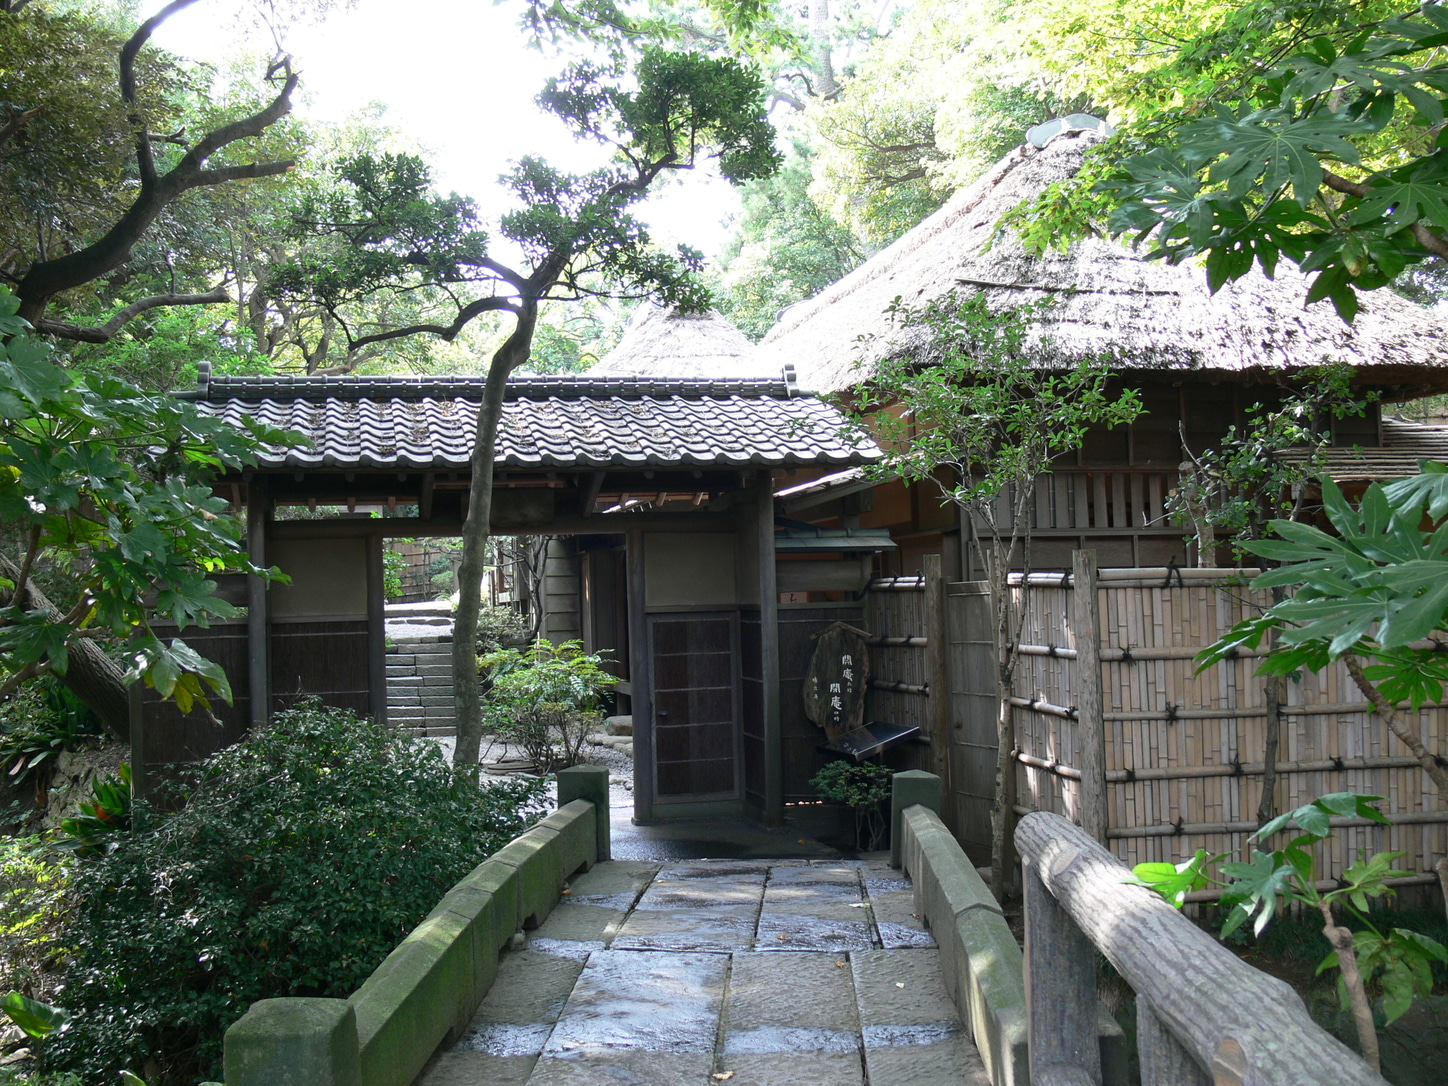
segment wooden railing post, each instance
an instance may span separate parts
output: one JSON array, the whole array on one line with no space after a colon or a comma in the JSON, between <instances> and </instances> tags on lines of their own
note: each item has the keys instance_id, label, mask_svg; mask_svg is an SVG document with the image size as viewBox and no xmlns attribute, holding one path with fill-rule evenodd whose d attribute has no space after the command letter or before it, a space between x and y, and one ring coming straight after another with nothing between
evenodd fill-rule
<instances>
[{"instance_id":1,"label":"wooden railing post","mask_svg":"<svg viewBox=\"0 0 1448 1086\"><path fill-rule=\"evenodd\" d=\"M1142 1086L1213 1086L1212 1078L1205 1073L1160 1019L1148 999L1138 996L1136 1005L1137 1041Z\"/></svg>"},{"instance_id":2,"label":"wooden railing post","mask_svg":"<svg viewBox=\"0 0 1448 1086\"><path fill-rule=\"evenodd\" d=\"M1081 1027L1095 1001L1083 1001L1083 963L1094 962L1093 946L1102 953L1147 1008L1141 1031L1143 1085L1277 1086L1283 1083L1311 1083L1315 1086L1387 1086L1380 1075L1312 1020L1300 996L1285 982L1253 969L1146 887L1124 884L1128 869L1083 830L1057 814L1036 811L1021 819L1015 833L1027 884L1027 982L1033 1084L1081 1082L1069 1069L1051 1077L1057 1065L1099 1070L1095 1052L1082 1048ZM1054 1001L1058 996L1072 1004L1063 1012ZM1058 928L1068 924L1078 930L1063 937Z\"/></svg>"},{"instance_id":3,"label":"wooden railing post","mask_svg":"<svg viewBox=\"0 0 1448 1086\"><path fill-rule=\"evenodd\" d=\"M1098 1035L1095 949L1047 888L1039 875L1029 863L1024 870L1025 910L1025 980L1028 1014L1028 1033L1033 1086L1102 1085ZM1064 869L1077 858L1075 852L1064 852L1056 858L1055 866Z\"/></svg>"},{"instance_id":4,"label":"wooden railing post","mask_svg":"<svg viewBox=\"0 0 1448 1086\"><path fill-rule=\"evenodd\" d=\"M1075 550L1073 554L1073 594L1072 617L1075 635L1077 682L1076 696L1081 757L1080 808L1082 829L1104 845L1108 828L1104 748L1105 744L1099 645L1099 610L1096 553L1089 550Z\"/></svg>"}]
</instances>

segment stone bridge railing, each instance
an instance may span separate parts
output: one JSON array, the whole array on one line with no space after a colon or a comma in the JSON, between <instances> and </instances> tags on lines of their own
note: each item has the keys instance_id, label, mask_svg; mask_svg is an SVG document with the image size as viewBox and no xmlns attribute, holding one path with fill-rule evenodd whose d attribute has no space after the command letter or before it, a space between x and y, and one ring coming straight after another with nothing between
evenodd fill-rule
<instances>
[{"instance_id":1,"label":"stone bridge railing","mask_svg":"<svg viewBox=\"0 0 1448 1086\"><path fill-rule=\"evenodd\" d=\"M1003 910L940 817L941 778L931 773L912 771L895 774L892 801L892 864L905 870L913 882L915 904L939 946L945 987L970 1030L994 1086L1031 1086L1027 992L1021 948L1003 916ZM1093 987L1088 1009L1092 1044L1097 1051L1097 1065L1106 1067L1106 1086L1124 1086L1129 1081L1124 1033L1100 1005Z\"/></svg>"},{"instance_id":2,"label":"stone bridge railing","mask_svg":"<svg viewBox=\"0 0 1448 1086\"><path fill-rule=\"evenodd\" d=\"M1365 1062L1313 1022L1300 998L1288 984L1250 967L1150 889L1122 883L1128 869L1084 831L1059 815L1041 812L1024 816L1014 834L1024 871L1026 918L1026 995L1033 1086L1088 1086L1104 1082L1097 1040L1096 953L1098 949L1136 993L1137 1038L1142 1086L1387 1086Z\"/></svg>"},{"instance_id":3,"label":"stone bridge railing","mask_svg":"<svg viewBox=\"0 0 1448 1086\"><path fill-rule=\"evenodd\" d=\"M441 1042L459 1038L497 975L499 955L519 927L539 924L556 905L567 877L610 857L607 769L582 765L558 772L558 810L500 850L460 881L357 990L347 998L282 998L257 1001L226 1033L224 1052L225 1086L405 1086L410 1085Z\"/></svg>"}]
</instances>

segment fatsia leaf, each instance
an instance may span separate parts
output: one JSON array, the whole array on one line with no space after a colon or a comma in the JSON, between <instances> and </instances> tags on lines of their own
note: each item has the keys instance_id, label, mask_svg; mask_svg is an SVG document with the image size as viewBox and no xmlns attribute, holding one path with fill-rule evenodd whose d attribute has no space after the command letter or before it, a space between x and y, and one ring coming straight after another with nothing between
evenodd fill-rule
<instances>
[{"instance_id":1,"label":"fatsia leaf","mask_svg":"<svg viewBox=\"0 0 1448 1086\"><path fill-rule=\"evenodd\" d=\"M1218 157L1209 170L1210 181L1225 184L1228 198L1239 199L1257 186L1270 194L1290 184L1297 204L1305 207L1321 186L1323 171L1321 159L1325 156L1353 164L1359 160L1358 150L1344 137L1369 131L1367 122L1338 117L1311 115L1295 118L1280 109L1259 110L1239 116L1219 105L1215 117L1190 124L1182 130L1181 143L1202 154Z\"/></svg>"},{"instance_id":2,"label":"fatsia leaf","mask_svg":"<svg viewBox=\"0 0 1448 1086\"><path fill-rule=\"evenodd\" d=\"M1404 229L1420 221L1425 221L1440 229L1448 229L1448 181L1439 170L1420 170L1402 174L1402 179L1379 178L1370 183L1368 192L1352 212L1352 222L1360 225L1383 219L1393 231Z\"/></svg>"}]
</instances>

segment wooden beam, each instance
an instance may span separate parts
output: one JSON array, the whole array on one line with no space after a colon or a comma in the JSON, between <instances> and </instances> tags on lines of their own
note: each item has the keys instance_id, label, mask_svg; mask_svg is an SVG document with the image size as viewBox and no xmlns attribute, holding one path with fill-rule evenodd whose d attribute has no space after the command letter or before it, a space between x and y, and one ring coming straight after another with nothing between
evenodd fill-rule
<instances>
[{"instance_id":1,"label":"wooden beam","mask_svg":"<svg viewBox=\"0 0 1448 1086\"><path fill-rule=\"evenodd\" d=\"M589 475L583 487L580 505L580 513L582 517L588 518L593 514L595 504L600 493L607 474L605 471L596 471Z\"/></svg>"},{"instance_id":2,"label":"wooden beam","mask_svg":"<svg viewBox=\"0 0 1448 1086\"><path fill-rule=\"evenodd\" d=\"M1095 840L1105 843L1108 827L1105 764L1105 742L1099 647L1099 613L1096 551L1076 549L1073 553L1073 591L1071 613L1076 643L1078 687L1076 691L1080 750L1081 786L1081 826Z\"/></svg>"},{"instance_id":3,"label":"wooden beam","mask_svg":"<svg viewBox=\"0 0 1448 1086\"><path fill-rule=\"evenodd\" d=\"M558 514L537 528L525 530L494 528L499 534L597 535L614 534L624 535L637 530L672 532L729 533L737 528L737 518L729 515L682 512L674 513L632 513L586 517L573 513ZM407 517L378 519L363 517L340 517L330 520L285 521L272 523L271 538L294 536L317 537L354 537L360 535L376 535L384 537L447 537L461 534L462 520L441 517L430 520Z\"/></svg>"},{"instance_id":4,"label":"wooden beam","mask_svg":"<svg viewBox=\"0 0 1448 1086\"><path fill-rule=\"evenodd\" d=\"M270 707L270 656L267 582L258 575L248 575L248 665L249 727L260 728L268 721ZM267 532L270 516L268 488L264 479L256 477L249 482L247 490L247 550L253 563L263 567L267 566Z\"/></svg>"},{"instance_id":5,"label":"wooden beam","mask_svg":"<svg viewBox=\"0 0 1448 1086\"><path fill-rule=\"evenodd\" d=\"M367 540L367 619L368 689L371 714L382 725L387 724L387 702L385 672L385 603L384 542L380 536L373 536Z\"/></svg>"},{"instance_id":6,"label":"wooden beam","mask_svg":"<svg viewBox=\"0 0 1448 1086\"><path fill-rule=\"evenodd\" d=\"M764 821L767 826L780 826L783 821L783 756L780 679L778 586L777 581L774 524L774 497L771 477L768 472L759 472L756 484L756 544L758 552L761 634L761 664L763 727L765 754L764 777Z\"/></svg>"},{"instance_id":7,"label":"wooden beam","mask_svg":"<svg viewBox=\"0 0 1448 1086\"><path fill-rule=\"evenodd\" d=\"M627 617L630 660L631 705L634 729L634 790L635 818L640 822L652 821L656 786L655 782L651 663L645 604L644 531L635 529L628 533L626 548Z\"/></svg>"},{"instance_id":8,"label":"wooden beam","mask_svg":"<svg viewBox=\"0 0 1448 1086\"><path fill-rule=\"evenodd\" d=\"M923 604L923 616L927 641L925 656L927 679L930 691L927 707L927 723L932 745L930 755L933 770L942 780L946 801L943 817L949 827L955 829L951 780L951 694L947 666L947 654L945 582L942 570L942 554L923 555L922 568L925 585Z\"/></svg>"},{"instance_id":9,"label":"wooden beam","mask_svg":"<svg viewBox=\"0 0 1448 1086\"><path fill-rule=\"evenodd\" d=\"M423 476L422 487L419 500L419 515L421 520L432 520L434 497L436 485L436 472L426 472Z\"/></svg>"}]
</instances>

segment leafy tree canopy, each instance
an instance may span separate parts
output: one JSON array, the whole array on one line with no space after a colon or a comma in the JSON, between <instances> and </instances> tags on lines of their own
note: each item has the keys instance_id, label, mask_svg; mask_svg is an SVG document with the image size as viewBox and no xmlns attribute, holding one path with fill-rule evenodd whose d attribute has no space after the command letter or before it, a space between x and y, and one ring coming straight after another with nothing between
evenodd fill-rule
<instances>
[{"instance_id":1,"label":"leafy tree canopy","mask_svg":"<svg viewBox=\"0 0 1448 1086\"><path fill-rule=\"evenodd\" d=\"M226 675L178 639L163 643L149 624L156 614L184 628L231 615L234 608L216 596L215 574L226 572L270 573L252 566L240 549L241 525L202 480L209 470L251 463L259 442L287 442L288 435L252 422L242 429L201 415L183 401L147 395L115 376L72 372L52 361L50 347L28 335L14 296L0 289L0 522L21 533L24 549L20 562L0 558L0 697L35 675L51 673L72 682L93 683L116 677L108 690L87 686L78 691L115 733L126 735L125 698L114 668L94 659L100 645L111 647L129 661L131 679L141 677L188 712L193 702L206 703L206 686L229 700ZM63 611L37 592L31 578L37 564L64 562L75 578ZM78 656L86 661L72 676L72 665Z\"/></svg>"}]
</instances>

